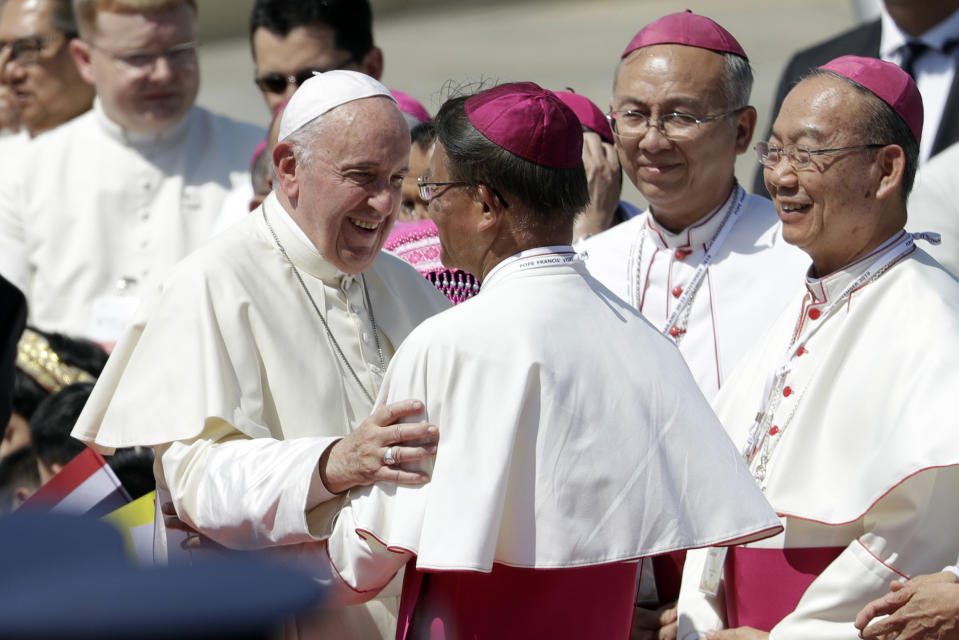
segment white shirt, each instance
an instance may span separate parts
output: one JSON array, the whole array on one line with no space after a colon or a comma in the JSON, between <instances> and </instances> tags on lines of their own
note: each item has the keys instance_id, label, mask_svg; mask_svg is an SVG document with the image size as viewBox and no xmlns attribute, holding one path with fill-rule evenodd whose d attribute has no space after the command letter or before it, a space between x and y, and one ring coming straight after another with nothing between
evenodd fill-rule
<instances>
[{"instance_id":1,"label":"white shirt","mask_svg":"<svg viewBox=\"0 0 959 640\"><path fill-rule=\"evenodd\" d=\"M364 390L375 397L383 376L361 278L340 273L284 221L289 217L272 194L264 204L273 230L301 274L363 387L346 371L313 308L275 242L260 209L179 264L168 276L158 297L146 305L118 343L72 434L104 452L135 444L157 447L157 504L172 500L181 518L203 534L233 549L260 549L315 540L326 536L341 502L315 482L319 457L333 441L347 434L372 412L373 407ZM445 298L413 269L395 257L382 253L365 277L385 358L421 320L450 305ZM384 633L395 626L396 593L389 607L349 613L360 626L376 623ZM167 533L158 513L158 553L165 554ZM357 630L356 638L371 637Z\"/></svg>"},{"instance_id":2,"label":"white shirt","mask_svg":"<svg viewBox=\"0 0 959 640\"><path fill-rule=\"evenodd\" d=\"M769 199L746 194L739 218L710 264L685 317L681 317L679 348L703 393L709 398L714 395L755 340L771 323L797 291L797 282L809 262L807 255L784 242L775 210ZM707 249L733 206L741 188L737 187L724 204L676 235L665 229L647 212L584 241L579 247L590 273L640 312L656 327L670 332L665 325L706 254Z\"/></svg>"},{"instance_id":3,"label":"white shirt","mask_svg":"<svg viewBox=\"0 0 959 640\"><path fill-rule=\"evenodd\" d=\"M132 315L141 295L175 263L206 241L227 192L250 179L245 160L262 136L262 130L194 107L182 120L158 136L127 133L105 115L98 101L92 110L32 140L18 160L19 167L0 184L0 272L26 292L30 323L44 330L61 332L112 343Z\"/></svg>"},{"instance_id":4,"label":"white shirt","mask_svg":"<svg viewBox=\"0 0 959 640\"><path fill-rule=\"evenodd\" d=\"M793 610L772 629L772 638L856 638L852 621L864 604L887 593L889 581L937 571L953 562L959 550L954 524L959 520L959 449L955 441L955 389L959 387L959 283L921 250L905 245L901 234L869 256L823 278L808 278L806 295L789 306L712 403L735 444L745 451L752 431L763 438L749 468L763 483L765 495L784 522L785 533L749 546L769 548L840 547L841 553L807 588ZM698 591L706 552L688 554L679 605L681 639L725 625L721 602ZM766 417L761 429L754 429L759 411ZM887 258L892 260L878 278L873 277ZM856 285L849 298L838 295Z\"/></svg>"},{"instance_id":5,"label":"white shirt","mask_svg":"<svg viewBox=\"0 0 959 640\"><path fill-rule=\"evenodd\" d=\"M955 77L958 51L955 46L949 51L944 53L943 48L951 40L959 39L959 10L917 38L913 38L902 31L888 13L884 3L880 3L881 9L881 37L879 50L881 59L900 65L903 60L903 48L907 40L918 40L931 47L916 59L913 67L917 86L922 97L924 112L922 135L920 146L920 165L929 159L942 119L947 99Z\"/></svg>"}]
</instances>

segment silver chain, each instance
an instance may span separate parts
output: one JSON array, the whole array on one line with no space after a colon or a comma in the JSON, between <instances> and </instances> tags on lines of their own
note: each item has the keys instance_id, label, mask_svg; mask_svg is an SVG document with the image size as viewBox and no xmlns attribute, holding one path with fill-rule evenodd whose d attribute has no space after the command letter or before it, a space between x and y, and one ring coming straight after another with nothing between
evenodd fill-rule
<instances>
[{"instance_id":1,"label":"silver chain","mask_svg":"<svg viewBox=\"0 0 959 640\"><path fill-rule=\"evenodd\" d=\"M261 207L262 216L278 248L293 271L296 278L320 320L333 347L359 387L372 405L375 401L366 388L349 362L331 330L325 317L319 308L303 279L299 271L289 256L268 219L266 214L265 207ZM370 322L381 367L385 371L386 365L379 337L378 328L376 323L370 296L364 274L360 274L365 299L370 317Z\"/></svg>"}]
</instances>

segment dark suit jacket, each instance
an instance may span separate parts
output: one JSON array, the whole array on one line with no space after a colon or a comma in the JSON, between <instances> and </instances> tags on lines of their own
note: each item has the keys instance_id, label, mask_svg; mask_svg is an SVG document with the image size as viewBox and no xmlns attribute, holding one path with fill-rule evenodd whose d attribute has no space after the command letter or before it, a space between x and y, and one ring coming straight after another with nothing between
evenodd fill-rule
<instances>
[{"instance_id":1,"label":"dark suit jacket","mask_svg":"<svg viewBox=\"0 0 959 640\"><path fill-rule=\"evenodd\" d=\"M24 297L20 290L0 276L0 425L5 428L10 417L17 345L24 326L26 311L26 305Z\"/></svg>"},{"instance_id":2,"label":"dark suit jacket","mask_svg":"<svg viewBox=\"0 0 959 640\"><path fill-rule=\"evenodd\" d=\"M878 58L881 35L881 23L878 19L839 35L832 39L799 52L795 54L786 67L781 78L770 115L770 122L774 121L786 95L799 80L803 76L811 70L841 55L854 55ZM940 125L931 153L935 154L959 140L959 73L957 73L950 89ZM767 195L763 181L762 168L758 166L752 191L758 194ZM768 140L768 134L761 140Z\"/></svg>"}]
</instances>

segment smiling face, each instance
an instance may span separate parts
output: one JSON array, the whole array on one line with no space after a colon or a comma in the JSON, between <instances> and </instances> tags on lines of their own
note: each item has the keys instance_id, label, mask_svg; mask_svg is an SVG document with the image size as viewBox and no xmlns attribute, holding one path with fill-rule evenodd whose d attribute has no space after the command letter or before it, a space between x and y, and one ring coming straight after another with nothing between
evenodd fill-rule
<instances>
[{"instance_id":1,"label":"smiling face","mask_svg":"<svg viewBox=\"0 0 959 640\"><path fill-rule=\"evenodd\" d=\"M291 215L326 260L345 273L357 274L371 266L387 238L399 207L402 181L407 173L410 149L410 134L405 122L394 102L384 97L370 97L347 103L323 115L318 135L313 139L312 157L305 162L291 159L289 154L296 153L289 139L277 143L274 154L280 185L285 200L290 203Z\"/></svg>"},{"instance_id":2,"label":"smiling face","mask_svg":"<svg viewBox=\"0 0 959 640\"><path fill-rule=\"evenodd\" d=\"M2 67L2 82L14 92L21 114L21 122L32 135L54 127L78 115L89 108L93 98L93 90L81 77L70 55L67 37L51 26L52 6L48 0L6 0L0 13L0 42L13 42L19 39L36 37L49 38L42 46L39 61L28 63L8 59Z\"/></svg>"},{"instance_id":3,"label":"smiling face","mask_svg":"<svg viewBox=\"0 0 959 640\"><path fill-rule=\"evenodd\" d=\"M812 156L810 165L796 170L783 158L774 168L764 167L764 181L783 224L783 235L786 241L799 247L812 257L815 271L820 276L830 273L865 255L901 228L901 219L894 215L883 215L876 194L883 176L883 168L877 160L884 149L858 149L838 153ZM798 144L813 150L885 142L871 139L858 126L865 118L862 95L841 79L820 75L805 79L788 94L774 123L770 143L777 145Z\"/></svg>"},{"instance_id":4,"label":"smiling face","mask_svg":"<svg viewBox=\"0 0 959 640\"><path fill-rule=\"evenodd\" d=\"M701 124L692 138L679 141L666 139L659 130L652 126L643 138L616 139L622 166L629 177L649 203L656 219L667 228L678 231L694 223L721 204L731 192L736 155L747 150L756 113L749 109L713 122ZM721 91L724 66L723 55L700 48L669 44L645 47L634 52L622 61L617 75L612 106L613 110L636 110L653 119L675 112L701 117L719 114L745 105L728 105Z\"/></svg>"},{"instance_id":5,"label":"smiling face","mask_svg":"<svg viewBox=\"0 0 959 640\"><path fill-rule=\"evenodd\" d=\"M92 45L74 40L74 57L83 77L95 85L104 110L110 118L129 131L140 133L159 133L181 119L193 105L198 91L199 79L198 63L195 56L176 54L169 57L161 56L145 68L134 68L117 58L134 54L157 54L176 46L195 41L195 12L188 4L184 3L171 10L149 14L102 12L97 14L95 31L91 35Z\"/></svg>"}]
</instances>

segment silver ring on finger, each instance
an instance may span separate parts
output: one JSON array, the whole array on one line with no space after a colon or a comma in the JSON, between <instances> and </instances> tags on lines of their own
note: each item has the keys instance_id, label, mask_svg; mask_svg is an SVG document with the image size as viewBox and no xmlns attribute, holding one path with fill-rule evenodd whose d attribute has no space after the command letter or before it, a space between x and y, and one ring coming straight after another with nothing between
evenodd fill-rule
<instances>
[{"instance_id":1,"label":"silver ring on finger","mask_svg":"<svg viewBox=\"0 0 959 640\"><path fill-rule=\"evenodd\" d=\"M396 465L397 461L394 455L394 451L395 447L387 447L387 448L383 456L383 461L385 465L389 466Z\"/></svg>"}]
</instances>

